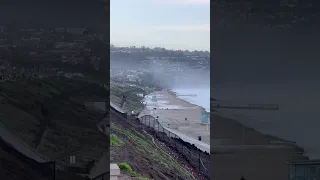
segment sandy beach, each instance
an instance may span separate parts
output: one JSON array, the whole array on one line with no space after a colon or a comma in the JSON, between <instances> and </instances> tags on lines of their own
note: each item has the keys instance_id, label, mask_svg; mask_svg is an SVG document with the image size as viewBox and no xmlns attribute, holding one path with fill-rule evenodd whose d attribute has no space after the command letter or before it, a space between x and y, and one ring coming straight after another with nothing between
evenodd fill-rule
<instances>
[{"instance_id":1,"label":"sandy beach","mask_svg":"<svg viewBox=\"0 0 320 180\"><path fill-rule=\"evenodd\" d=\"M174 130L196 139L200 134L202 137L202 141L211 145L210 147L211 155L211 167L210 171L212 179L219 180L227 180L240 179L242 175L248 180L283 180L288 178L288 166L287 161L291 161L309 159L304 154L304 149L300 147L293 142L259 132L249 127L247 127L235 120L221 117L217 114L217 110L211 109L211 122L210 133L207 129L207 125L200 125L200 114L203 108L180 99L172 92L163 90L157 93L157 103L151 103L151 96L146 97L147 104L145 110L139 116L150 114L155 117L159 115L159 120L167 127L169 123L171 128ZM185 116L189 122L185 123Z\"/></svg>"},{"instance_id":2,"label":"sandy beach","mask_svg":"<svg viewBox=\"0 0 320 180\"><path fill-rule=\"evenodd\" d=\"M184 100L177 98L174 92L166 90L161 90L163 91L158 91L156 96L157 102L155 103L151 101L151 96L146 96L146 108L140 113L140 117L147 114L151 115L155 117L159 116L159 121L163 123L164 126L174 130L191 138L198 139L198 135L202 137L201 141L209 145L210 143L210 126L209 128L205 125L200 123L200 113L205 109L197 105L192 104ZM184 119L187 118L187 121Z\"/></svg>"},{"instance_id":3,"label":"sandy beach","mask_svg":"<svg viewBox=\"0 0 320 180\"><path fill-rule=\"evenodd\" d=\"M249 128L234 120L221 117L212 112L211 117L211 141L211 178L217 180L225 180L240 179L242 175L248 180L283 180L288 179L288 168L287 161L299 160L308 158L303 155L304 151L303 149L292 142L268 135L264 134L253 129Z\"/></svg>"}]
</instances>

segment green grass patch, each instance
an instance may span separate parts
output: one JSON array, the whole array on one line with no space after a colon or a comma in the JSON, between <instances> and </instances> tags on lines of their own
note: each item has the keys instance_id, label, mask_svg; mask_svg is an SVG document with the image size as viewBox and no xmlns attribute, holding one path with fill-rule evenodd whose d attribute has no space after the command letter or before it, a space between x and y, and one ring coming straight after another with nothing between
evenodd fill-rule
<instances>
[{"instance_id":1,"label":"green grass patch","mask_svg":"<svg viewBox=\"0 0 320 180\"><path fill-rule=\"evenodd\" d=\"M137 173L133 171L129 164L125 163L126 162L123 162L119 163L119 168L123 171L133 176L136 176L137 174Z\"/></svg>"},{"instance_id":2,"label":"green grass patch","mask_svg":"<svg viewBox=\"0 0 320 180\"><path fill-rule=\"evenodd\" d=\"M163 162L160 163L166 168L169 168L168 164Z\"/></svg>"},{"instance_id":3,"label":"green grass patch","mask_svg":"<svg viewBox=\"0 0 320 180\"><path fill-rule=\"evenodd\" d=\"M110 146L119 146L123 144L123 141L120 141L122 140L115 135L116 134L111 134L110 137Z\"/></svg>"},{"instance_id":4,"label":"green grass patch","mask_svg":"<svg viewBox=\"0 0 320 180\"><path fill-rule=\"evenodd\" d=\"M149 180L149 178L140 177L139 180Z\"/></svg>"}]
</instances>

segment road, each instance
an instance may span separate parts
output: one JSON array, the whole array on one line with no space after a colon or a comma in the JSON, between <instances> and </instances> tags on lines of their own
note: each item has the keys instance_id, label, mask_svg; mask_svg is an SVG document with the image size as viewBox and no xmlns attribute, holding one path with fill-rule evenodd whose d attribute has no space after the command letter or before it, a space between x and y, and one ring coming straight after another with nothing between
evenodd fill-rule
<instances>
[{"instance_id":1,"label":"road","mask_svg":"<svg viewBox=\"0 0 320 180\"><path fill-rule=\"evenodd\" d=\"M186 142L191 143L189 144L194 144L196 147L205 152L210 153L210 145L196 139L188 136L184 134L169 128L165 127L162 127L165 129L171 132L172 133L176 134L179 138Z\"/></svg>"},{"instance_id":2,"label":"road","mask_svg":"<svg viewBox=\"0 0 320 180\"><path fill-rule=\"evenodd\" d=\"M126 112L116 105L110 101L110 106L117 110L118 111L122 113L126 113Z\"/></svg>"},{"instance_id":3,"label":"road","mask_svg":"<svg viewBox=\"0 0 320 180\"><path fill-rule=\"evenodd\" d=\"M27 144L20 139L16 137L1 124L0 125L0 135L2 139L11 145L17 150L21 153L32 159L33 159L41 163L50 161L49 160L49 158L48 158L43 155L42 155L35 150Z\"/></svg>"}]
</instances>

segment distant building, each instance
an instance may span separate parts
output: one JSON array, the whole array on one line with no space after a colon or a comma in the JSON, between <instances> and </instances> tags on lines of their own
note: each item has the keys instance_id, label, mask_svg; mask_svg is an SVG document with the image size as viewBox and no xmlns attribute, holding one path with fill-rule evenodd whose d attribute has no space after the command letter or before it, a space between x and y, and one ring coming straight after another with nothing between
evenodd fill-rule
<instances>
[{"instance_id":1,"label":"distant building","mask_svg":"<svg viewBox=\"0 0 320 180\"><path fill-rule=\"evenodd\" d=\"M85 30L86 32L86 29L84 28L66 28L66 32L77 35L82 35Z\"/></svg>"},{"instance_id":2,"label":"distant building","mask_svg":"<svg viewBox=\"0 0 320 180\"><path fill-rule=\"evenodd\" d=\"M32 29L20 29L20 31L25 32L36 32L38 30L36 29L30 28Z\"/></svg>"},{"instance_id":3,"label":"distant building","mask_svg":"<svg viewBox=\"0 0 320 180\"><path fill-rule=\"evenodd\" d=\"M289 180L316 180L320 179L320 160L304 160L302 161L288 162L289 166Z\"/></svg>"},{"instance_id":4,"label":"distant building","mask_svg":"<svg viewBox=\"0 0 320 180\"><path fill-rule=\"evenodd\" d=\"M67 55L62 55L61 60L62 58L62 62L66 63L75 64L83 64L84 62L84 58L83 56Z\"/></svg>"},{"instance_id":5,"label":"distant building","mask_svg":"<svg viewBox=\"0 0 320 180\"><path fill-rule=\"evenodd\" d=\"M54 46L58 49L59 48L68 48L77 47L77 43L71 42L56 42Z\"/></svg>"}]
</instances>

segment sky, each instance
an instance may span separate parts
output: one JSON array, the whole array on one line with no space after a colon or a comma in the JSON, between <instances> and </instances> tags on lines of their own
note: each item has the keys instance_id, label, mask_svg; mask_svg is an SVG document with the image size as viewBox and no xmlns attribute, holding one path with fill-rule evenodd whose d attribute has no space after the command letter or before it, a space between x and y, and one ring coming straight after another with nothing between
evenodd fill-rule
<instances>
[{"instance_id":1,"label":"sky","mask_svg":"<svg viewBox=\"0 0 320 180\"><path fill-rule=\"evenodd\" d=\"M117 46L130 46L163 47L169 49L196 50L210 50L210 0L110 0L110 42Z\"/></svg>"}]
</instances>

